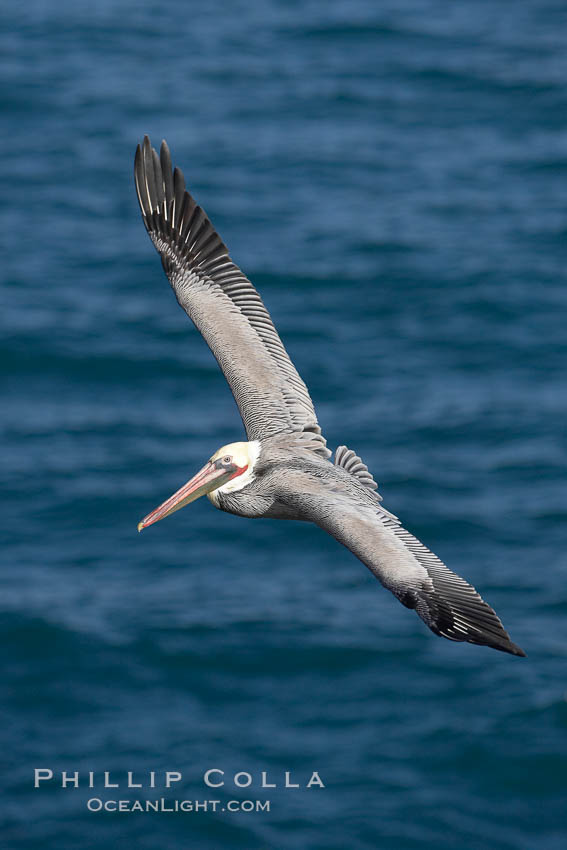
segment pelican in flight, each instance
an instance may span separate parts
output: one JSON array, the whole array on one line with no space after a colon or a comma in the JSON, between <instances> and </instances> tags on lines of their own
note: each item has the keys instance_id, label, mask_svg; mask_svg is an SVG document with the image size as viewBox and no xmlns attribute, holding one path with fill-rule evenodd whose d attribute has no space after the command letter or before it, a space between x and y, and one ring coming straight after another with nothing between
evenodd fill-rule
<instances>
[{"instance_id":1,"label":"pelican in flight","mask_svg":"<svg viewBox=\"0 0 567 850\"><path fill-rule=\"evenodd\" d=\"M258 292L234 262L207 216L186 190L182 171L172 168L170 152L164 140L158 156L147 135L135 154L135 183L144 223L178 301L209 345L230 387L243 420L247 441L234 442L217 450L199 472L137 525L140 531L206 494L217 509L245 517L312 521L353 552L403 605L414 610L434 633L450 640L483 645L518 656L526 654L512 641L497 615L469 583L448 569L440 559L402 526L398 518L383 507L376 483L360 457L343 445L337 448L332 462L308 391L290 359Z\"/></svg>"}]
</instances>

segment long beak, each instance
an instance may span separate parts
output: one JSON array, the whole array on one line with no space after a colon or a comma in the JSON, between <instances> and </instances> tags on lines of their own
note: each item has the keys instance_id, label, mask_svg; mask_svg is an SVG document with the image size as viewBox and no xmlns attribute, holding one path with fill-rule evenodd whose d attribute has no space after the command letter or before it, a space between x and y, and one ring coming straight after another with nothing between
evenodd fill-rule
<instances>
[{"instance_id":1,"label":"long beak","mask_svg":"<svg viewBox=\"0 0 567 850\"><path fill-rule=\"evenodd\" d=\"M188 482L157 508L145 517L138 525L138 531L168 516L181 508L222 485L229 477L224 469L217 469L210 461Z\"/></svg>"}]
</instances>

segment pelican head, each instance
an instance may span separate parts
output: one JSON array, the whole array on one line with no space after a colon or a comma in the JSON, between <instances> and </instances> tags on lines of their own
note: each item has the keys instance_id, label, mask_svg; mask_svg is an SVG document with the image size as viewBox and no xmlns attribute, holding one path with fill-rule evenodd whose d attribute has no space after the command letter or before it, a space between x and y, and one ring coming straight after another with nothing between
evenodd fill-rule
<instances>
[{"instance_id":1,"label":"pelican head","mask_svg":"<svg viewBox=\"0 0 567 850\"><path fill-rule=\"evenodd\" d=\"M218 508L218 493L228 493L243 489L254 477L254 470L260 454L260 441L236 442L222 447L214 454L203 468L191 479L157 508L145 517L138 525L138 531L162 519L206 494L211 502Z\"/></svg>"}]
</instances>

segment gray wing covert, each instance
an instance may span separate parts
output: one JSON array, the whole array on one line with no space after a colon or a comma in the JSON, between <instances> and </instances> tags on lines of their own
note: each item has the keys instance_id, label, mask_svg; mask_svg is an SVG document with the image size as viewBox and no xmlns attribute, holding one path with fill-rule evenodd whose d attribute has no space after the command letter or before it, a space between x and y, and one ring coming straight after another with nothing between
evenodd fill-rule
<instances>
[{"instance_id":1,"label":"gray wing covert","mask_svg":"<svg viewBox=\"0 0 567 850\"><path fill-rule=\"evenodd\" d=\"M377 491L378 485L374 479L367 466L357 454L352 450L343 445L339 445L335 451L334 462L335 466L341 467L354 476L359 479L362 484L371 490L376 491L374 495L382 502L382 498Z\"/></svg>"},{"instance_id":2,"label":"gray wing covert","mask_svg":"<svg viewBox=\"0 0 567 850\"><path fill-rule=\"evenodd\" d=\"M170 153L166 143L162 143L159 157L146 135L143 145L137 147L134 170L136 188L145 226L161 257L163 266L179 302L208 343L224 374L236 400L249 439L265 438L281 432L306 432L312 435L319 454L329 457L308 390L292 363L256 289L230 258L227 249L204 212L186 190L182 173L178 168L172 169Z\"/></svg>"}]
</instances>

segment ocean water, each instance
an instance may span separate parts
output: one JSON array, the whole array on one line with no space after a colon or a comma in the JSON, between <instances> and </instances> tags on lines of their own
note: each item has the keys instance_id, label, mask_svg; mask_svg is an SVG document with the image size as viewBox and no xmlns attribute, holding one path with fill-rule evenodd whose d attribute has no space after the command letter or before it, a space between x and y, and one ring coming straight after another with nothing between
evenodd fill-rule
<instances>
[{"instance_id":1,"label":"ocean water","mask_svg":"<svg viewBox=\"0 0 567 850\"><path fill-rule=\"evenodd\" d=\"M567 190L567 9L553 0L422 2L169 2L30 2L0 9L3 201L1 219L2 544L1 551L1 850L98 850L109 847L222 850L454 850L562 850L567 844L567 772L565 491ZM353 556L313 526L232 518L201 500L138 536L136 522L194 473L219 446L243 437L238 411L208 348L177 305L140 219L132 178L134 148L144 133L167 140L188 184L262 295L313 398L330 447L345 443L361 454L379 482L385 506L491 602L527 659L439 639L388 594ZM220 800L216 811L90 812L92 800ZM270 802L270 811L228 811L229 800ZM225 770L226 786L208 789L202 775L209 768ZM61 771L80 771L80 788L61 788ZM34 789L35 768L53 771L54 779ZM164 771L179 771L183 779L164 789ZM233 786L238 771L252 775L250 787ZM315 770L326 787L304 787ZM125 788L128 770L142 789ZM105 770L118 789L102 787ZM276 789L261 789L261 772Z\"/></svg>"}]
</instances>

